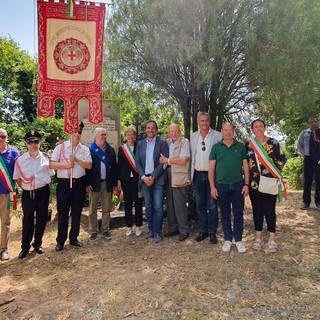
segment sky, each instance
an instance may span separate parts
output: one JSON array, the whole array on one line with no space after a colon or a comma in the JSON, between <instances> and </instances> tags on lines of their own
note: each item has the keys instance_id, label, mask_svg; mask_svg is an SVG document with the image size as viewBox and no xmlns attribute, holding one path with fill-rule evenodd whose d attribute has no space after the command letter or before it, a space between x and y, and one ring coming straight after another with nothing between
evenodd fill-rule
<instances>
[{"instance_id":1,"label":"sky","mask_svg":"<svg viewBox=\"0 0 320 320\"><path fill-rule=\"evenodd\" d=\"M19 44L21 49L25 50L31 55L29 56L34 56L37 51L37 21L35 6L36 0L1 0L0 19L0 36L2 37L10 35L13 39L13 40Z\"/></svg>"}]
</instances>

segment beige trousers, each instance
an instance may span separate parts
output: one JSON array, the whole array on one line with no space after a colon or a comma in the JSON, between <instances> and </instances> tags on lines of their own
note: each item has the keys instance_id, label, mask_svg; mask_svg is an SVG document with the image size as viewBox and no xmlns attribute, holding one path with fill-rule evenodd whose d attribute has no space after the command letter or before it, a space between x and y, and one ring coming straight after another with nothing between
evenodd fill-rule
<instances>
[{"instance_id":1,"label":"beige trousers","mask_svg":"<svg viewBox=\"0 0 320 320\"><path fill-rule=\"evenodd\" d=\"M107 192L106 187L106 182L102 182L100 192L91 192L89 195L89 229L91 233L98 233L99 229L98 223L97 208L98 210L99 200L101 205L102 215L101 232L105 232L109 229L110 221L110 213L112 206L112 192Z\"/></svg>"},{"instance_id":2,"label":"beige trousers","mask_svg":"<svg viewBox=\"0 0 320 320\"><path fill-rule=\"evenodd\" d=\"M4 251L8 249L8 245L10 230L10 220L11 222L10 214L10 210L7 210L7 203L9 195L4 194L0 194L0 209L1 229L1 237L0 252Z\"/></svg>"}]
</instances>

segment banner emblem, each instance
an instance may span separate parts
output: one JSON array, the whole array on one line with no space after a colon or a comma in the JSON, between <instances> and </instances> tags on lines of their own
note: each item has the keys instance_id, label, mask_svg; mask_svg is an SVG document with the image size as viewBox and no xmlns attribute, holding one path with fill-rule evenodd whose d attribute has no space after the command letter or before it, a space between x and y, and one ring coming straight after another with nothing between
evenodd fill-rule
<instances>
[{"instance_id":1,"label":"banner emblem","mask_svg":"<svg viewBox=\"0 0 320 320\"><path fill-rule=\"evenodd\" d=\"M61 70L69 74L75 74L84 70L88 67L90 61L91 55L90 57L90 52L86 44L79 40L73 38L69 38L62 41L57 44L54 51L54 59L57 67Z\"/></svg>"}]
</instances>

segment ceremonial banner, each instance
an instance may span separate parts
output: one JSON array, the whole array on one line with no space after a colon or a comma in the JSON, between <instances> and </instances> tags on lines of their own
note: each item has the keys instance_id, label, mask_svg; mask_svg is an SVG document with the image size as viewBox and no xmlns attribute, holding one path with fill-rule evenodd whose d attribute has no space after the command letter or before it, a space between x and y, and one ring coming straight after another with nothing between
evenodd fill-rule
<instances>
[{"instance_id":1,"label":"ceremonial banner","mask_svg":"<svg viewBox=\"0 0 320 320\"><path fill-rule=\"evenodd\" d=\"M103 118L102 93L102 66L105 11L105 4L101 3L99 5L92 2L83 1L77 2L73 0L56 2L52 0L38 0L38 52L39 62L38 85L38 115L44 117L54 116L54 103L59 97L64 103L64 130L69 133L78 132L78 101L82 98L86 98L89 102L89 108L88 121L94 124L101 122Z\"/></svg>"}]
</instances>

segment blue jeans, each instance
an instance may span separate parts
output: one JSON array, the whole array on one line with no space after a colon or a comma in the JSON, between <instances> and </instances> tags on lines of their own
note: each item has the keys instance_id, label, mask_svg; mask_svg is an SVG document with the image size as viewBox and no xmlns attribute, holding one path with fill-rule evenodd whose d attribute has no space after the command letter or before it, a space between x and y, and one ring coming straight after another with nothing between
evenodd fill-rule
<instances>
[{"instance_id":1,"label":"blue jeans","mask_svg":"<svg viewBox=\"0 0 320 320\"><path fill-rule=\"evenodd\" d=\"M195 193L197 210L199 226L199 231L203 233L209 233L216 234L218 225L218 219L217 202L212 198L210 190L210 186L208 178L208 171L195 171L194 176Z\"/></svg>"},{"instance_id":2,"label":"blue jeans","mask_svg":"<svg viewBox=\"0 0 320 320\"><path fill-rule=\"evenodd\" d=\"M241 194L244 183L242 182L239 182L231 184L217 184L216 187L218 191L218 203L221 210L221 218L224 236L225 241L232 241L233 237L236 242L237 242L242 240L243 228L243 221L244 199L243 194ZM231 218L231 207L232 205L233 217L233 229L232 231Z\"/></svg>"},{"instance_id":3,"label":"blue jeans","mask_svg":"<svg viewBox=\"0 0 320 320\"><path fill-rule=\"evenodd\" d=\"M156 183L149 187L143 183L142 188L142 192L144 197L146 212L147 220L149 229L153 234L157 234L161 235L162 230L163 216L163 204L164 186Z\"/></svg>"}]
</instances>

